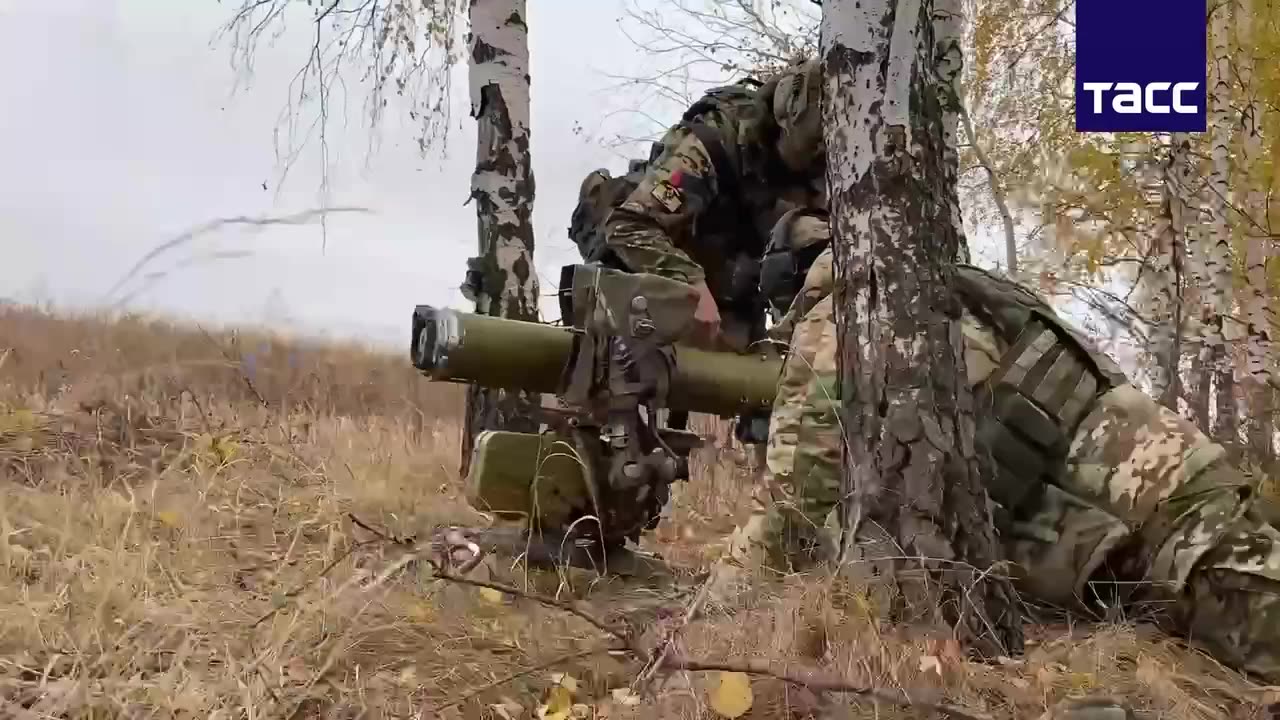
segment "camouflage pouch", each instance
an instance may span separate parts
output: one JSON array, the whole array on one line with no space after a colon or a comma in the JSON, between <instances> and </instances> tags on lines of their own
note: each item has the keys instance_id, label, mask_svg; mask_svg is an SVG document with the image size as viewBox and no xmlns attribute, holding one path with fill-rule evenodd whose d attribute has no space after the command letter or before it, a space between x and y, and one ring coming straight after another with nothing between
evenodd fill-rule
<instances>
[{"instance_id":1,"label":"camouflage pouch","mask_svg":"<svg viewBox=\"0 0 1280 720\"><path fill-rule=\"evenodd\" d=\"M565 323L579 332L575 333L574 357L561 381L561 395L568 405L600 412L622 411L643 404L657 408L664 407L676 357L674 343L690 330L699 297L691 285L652 274L631 273L591 264L567 265L562 272L561 311Z\"/></svg>"},{"instance_id":2,"label":"camouflage pouch","mask_svg":"<svg viewBox=\"0 0 1280 720\"><path fill-rule=\"evenodd\" d=\"M1123 372L1105 355L1093 349L1086 339L1063 321L1042 300L1017 284L971 266L959 265L955 277L956 292L968 310L1001 338L1007 349L996 368L975 391L979 422L978 439L991 453L995 462L995 475L988 483L988 493L1004 510L999 519L1005 526L1034 513L1046 485L1056 483L1064 468L1072 436L1099 396L1113 386L1127 382Z\"/></svg>"},{"instance_id":3,"label":"camouflage pouch","mask_svg":"<svg viewBox=\"0 0 1280 720\"><path fill-rule=\"evenodd\" d=\"M591 263L603 260L606 254L605 224L612 210L623 203L643 179L648 163L643 160L631 160L626 174L615 177L606 169L602 168L589 172L580 185L578 203L572 212L568 235L578 248L580 255L585 262ZM655 142L651 159L662 149Z\"/></svg>"}]
</instances>

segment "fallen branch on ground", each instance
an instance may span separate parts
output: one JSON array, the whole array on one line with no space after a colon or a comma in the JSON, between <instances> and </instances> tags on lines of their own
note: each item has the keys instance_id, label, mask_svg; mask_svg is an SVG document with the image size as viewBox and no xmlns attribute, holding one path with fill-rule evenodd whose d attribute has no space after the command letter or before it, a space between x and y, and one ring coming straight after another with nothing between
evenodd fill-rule
<instances>
[{"instance_id":1,"label":"fallen branch on ground","mask_svg":"<svg viewBox=\"0 0 1280 720\"><path fill-rule=\"evenodd\" d=\"M669 659L674 648L676 637L700 612L709 594L710 588L714 579L714 575L705 580L685 610L679 624L668 630L650 659L638 675L632 685L633 692L640 693L646 691L651 681L663 668L665 662Z\"/></svg>"},{"instance_id":2,"label":"fallen branch on ground","mask_svg":"<svg viewBox=\"0 0 1280 720\"><path fill-rule=\"evenodd\" d=\"M661 669L695 672L710 671L734 672L769 677L816 691L849 694L897 706L928 710L961 720L991 720L989 715L956 705L914 697L906 691L862 686L842 675L790 662L784 663L756 660L736 661L672 653L673 633L665 634L656 644L648 645L634 627L624 622L612 623L603 620L581 603L553 598L500 582L469 578L451 571L452 556L450 552L442 552L441 542L436 538L415 549L395 563L400 569L417 559L432 564L434 578L441 581L492 590L527 600L573 615L621 642L622 646L610 650L627 652L645 665L651 676ZM405 547L408 541L395 538L351 516L355 524L394 545ZM676 630L682 629L696 613L706 593L701 590L682 615L684 620ZM466 562L463 566L474 567L475 562ZM513 680L523 675L515 675L507 680Z\"/></svg>"},{"instance_id":3,"label":"fallen branch on ground","mask_svg":"<svg viewBox=\"0 0 1280 720\"><path fill-rule=\"evenodd\" d=\"M621 651L625 652L627 647L607 646L599 648L559 656L551 660L512 674L505 676L470 691L461 697L441 706L434 708L435 712L439 713L462 706L468 701L483 693L524 677L552 668L565 662L581 659L605 653Z\"/></svg>"}]
</instances>

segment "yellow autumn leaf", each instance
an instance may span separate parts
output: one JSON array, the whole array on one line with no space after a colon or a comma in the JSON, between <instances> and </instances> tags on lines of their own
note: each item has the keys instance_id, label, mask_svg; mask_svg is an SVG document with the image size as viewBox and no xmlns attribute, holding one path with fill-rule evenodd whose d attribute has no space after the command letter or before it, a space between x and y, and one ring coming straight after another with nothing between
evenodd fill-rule
<instances>
[{"instance_id":1,"label":"yellow autumn leaf","mask_svg":"<svg viewBox=\"0 0 1280 720\"><path fill-rule=\"evenodd\" d=\"M181 525L181 519L177 512L170 510L165 510L156 513L154 517L161 524L170 528L179 528Z\"/></svg>"},{"instance_id":2,"label":"yellow autumn leaf","mask_svg":"<svg viewBox=\"0 0 1280 720\"><path fill-rule=\"evenodd\" d=\"M495 604L502 604L504 601L504 596L502 592L491 588L483 587L478 588L478 593L481 598L486 601Z\"/></svg>"},{"instance_id":3,"label":"yellow autumn leaf","mask_svg":"<svg viewBox=\"0 0 1280 720\"><path fill-rule=\"evenodd\" d=\"M211 449L220 462L225 464L235 457L238 453L239 445L230 435L225 436L214 438L211 444Z\"/></svg>"},{"instance_id":4,"label":"yellow autumn leaf","mask_svg":"<svg viewBox=\"0 0 1280 720\"><path fill-rule=\"evenodd\" d=\"M1096 678L1092 673L1084 672L1073 672L1068 676L1068 680L1072 688L1076 690L1085 690L1092 689L1096 684Z\"/></svg>"},{"instance_id":5,"label":"yellow autumn leaf","mask_svg":"<svg viewBox=\"0 0 1280 720\"><path fill-rule=\"evenodd\" d=\"M558 672L551 675L551 680L553 684L563 686L572 694L577 692L578 685L577 681L574 677L567 674Z\"/></svg>"},{"instance_id":6,"label":"yellow autumn leaf","mask_svg":"<svg viewBox=\"0 0 1280 720\"><path fill-rule=\"evenodd\" d=\"M12 433L31 431L39 427L39 423L36 416L31 410L25 409L17 409L0 416L0 432L14 432Z\"/></svg>"},{"instance_id":7,"label":"yellow autumn leaf","mask_svg":"<svg viewBox=\"0 0 1280 720\"><path fill-rule=\"evenodd\" d=\"M719 682L715 688L710 694L710 706L718 714L727 718L737 718L745 714L752 706L753 696L749 678L746 674L739 672L720 672L719 677Z\"/></svg>"},{"instance_id":8,"label":"yellow autumn leaf","mask_svg":"<svg viewBox=\"0 0 1280 720\"><path fill-rule=\"evenodd\" d=\"M408 608L407 615L416 622L425 623L433 622L437 617L436 608L428 602L424 601L419 601L414 603Z\"/></svg>"},{"instance_id":9,"label":"yellow autumn leaf","mask_svg":"<svg viewBox=\"0 0 1280 720\"><path fill-rule=\"evenodd\" d=\"M537 708L537 717L541 720L566 720L571 715L573 702L572 694L568 688L562 685L555 685L549 690L545 702Z\"/></svg>"}]
</instances>

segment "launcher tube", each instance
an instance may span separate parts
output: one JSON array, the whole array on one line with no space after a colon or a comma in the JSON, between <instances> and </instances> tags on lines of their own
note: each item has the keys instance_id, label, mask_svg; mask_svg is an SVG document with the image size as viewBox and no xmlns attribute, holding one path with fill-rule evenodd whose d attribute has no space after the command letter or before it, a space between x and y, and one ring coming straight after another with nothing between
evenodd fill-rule
<instances>
[{"instance_id":1,"label":"launcher tube","mask_svg":"<svg viewBox=\"0 0 1280 720\"><path fill-rule=\"evenodd\" d=\"M474 384L486 387L542 393L555 393L573 350L573 332L566 328L419 305L414 311L411 350L412 364L432 380ZM677 365L668 396L671 409L728 416L772 405L782 362L776 357L707 351L680 345L677 350Z\"/></svg>"}]
</instances>

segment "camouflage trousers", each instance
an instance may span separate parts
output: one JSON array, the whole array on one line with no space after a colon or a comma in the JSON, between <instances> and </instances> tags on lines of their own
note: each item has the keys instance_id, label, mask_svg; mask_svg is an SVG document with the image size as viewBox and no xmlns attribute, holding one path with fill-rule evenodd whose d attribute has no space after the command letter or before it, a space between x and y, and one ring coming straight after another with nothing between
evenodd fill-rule
<instances>
[{"instance_id":1,"label":"camouflage trousers","mask_svg":"<svg viewBox=\"0 0 1280 720\"><path fill-rule=\"evenodd\" d=\"M841 500L840 468L841 438L835 382L837 376L835 329L829 296L795 324L772 410L763 472L753 490L751 515L730 537L728 555L734 560L784 570L803 570L821 559L832 557L840 537L831 515Z\"/></svg>"},{"instance_id":2,"label":"camouflage trousers","mask_svg":"<svg viewBox=\"0 0 1280 720\"><path fill-rule=\"evenodd\" d=\"M1104 392L1076 430L1064 469L1032 508L1001 529L1002 551L1014 567L1018 588L1031 597L1061 607L1095 606L1104 586L1145 617L1152 609L1158 623L1205 649L1222 662L1280 685L1280 532L1249 503L1252 486L1244 474L1226 463L1224 451L1190 423L1128 384ZM840 464L835 328L830 295L796 321L774 404L764 472L756 485L752 515L731 534L726 561L787 571L803 569L832 554L839 536ZM970 384L978 387L1010 350L968 313L964 316L963 333Z\"/></svg>"}]
</instances>

